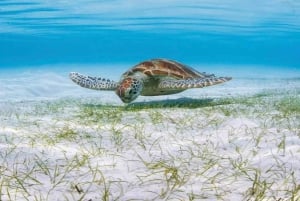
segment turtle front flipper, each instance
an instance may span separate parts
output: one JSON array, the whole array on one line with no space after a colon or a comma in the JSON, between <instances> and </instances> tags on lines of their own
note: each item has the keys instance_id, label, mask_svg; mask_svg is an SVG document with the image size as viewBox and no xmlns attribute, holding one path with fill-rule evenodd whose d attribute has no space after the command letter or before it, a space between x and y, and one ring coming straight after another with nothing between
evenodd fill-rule
<instances>
[{"instance_id":1,"label":"turtle front flipper","mask_svg":"<svg viewBox=\"0 0 300 201\"><path fill-rule=\"evenodd\" d=\"M96 90L114 90L117 88L118 84L117 82L102 78L98 77L96 77L86 76L75 72L71 72L69 75L70 79L74 82L82 87L83 87Z\"/></svg>"},{"instance_id":2,"label":"turtle front flipper","mask_svg":"<svg viewBox=\"0 0 300 201\"><path fill-rule=\"evenodd\" d=\"M165 80L161 82L160 83L158 87L161 89L167 89L171 90L178 89L200 88L201 88L222 83L228 81L232 79L231 77L219 77L209 76L211 77L199 78L195 78L180 80Z\"/></svg>"}]
</instances>

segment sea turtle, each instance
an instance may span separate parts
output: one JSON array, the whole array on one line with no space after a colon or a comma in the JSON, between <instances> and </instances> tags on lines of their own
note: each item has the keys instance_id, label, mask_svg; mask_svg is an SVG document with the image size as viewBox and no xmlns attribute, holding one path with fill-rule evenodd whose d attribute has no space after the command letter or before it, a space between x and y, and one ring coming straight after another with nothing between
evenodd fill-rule
<instances>
[{"instance_id":1,"label":"sea turtle","mask_svg":"<svg viewBox=\"0 0 300 201\"><path fill-rule=\"evenodd\" d=\"M144 61L136 65L123 74L119 82L116 82L111 80L98 77L85 76L75 72L70 72L70 79L82 87L98 90L114 90L124 103L129 103L136 99L139 95L146 96L152 96L172 94L178 93L191 88L200 88L225 82L231 80L231 77L217 77L213 74L201 73L192 68L172 60L162 59L151 59L153 60Z\"/></svg>"}]
</instances>

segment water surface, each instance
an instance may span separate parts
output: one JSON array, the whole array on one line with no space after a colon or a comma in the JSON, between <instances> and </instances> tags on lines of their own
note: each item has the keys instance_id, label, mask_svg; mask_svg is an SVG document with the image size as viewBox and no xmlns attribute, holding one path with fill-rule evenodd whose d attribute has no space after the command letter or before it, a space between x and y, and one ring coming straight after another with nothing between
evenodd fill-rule
<instances>
[{"instance_id":1,"label":"water surface","mask_svg":"<svg viewBox=\"0 0 300 201\"><path fill-rule=\"evenodd\" d=\"M174 59L186 63L256 65L294 67L300 67L300 2L295 0L255 1L243 1L233 0L227 1L209 0L171 0L162 1L136 0L101 0L54 1L32 0L21 1L15 0L1 0L0 5L0 68L6 68L55 64L135 63L145 59L163 57Z\"/></svg>"}]
</instances>

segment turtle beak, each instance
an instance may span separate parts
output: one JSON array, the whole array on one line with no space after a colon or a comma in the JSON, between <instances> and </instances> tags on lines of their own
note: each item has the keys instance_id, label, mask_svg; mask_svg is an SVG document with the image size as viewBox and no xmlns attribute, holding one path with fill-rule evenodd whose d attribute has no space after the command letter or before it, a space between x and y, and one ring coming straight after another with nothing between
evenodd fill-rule
<instances>
[{"instance_id":1,"label":"turtle beak","mask_svg":"<svg viewBox=\"0 0 300 201\"><path fill-rule=\"evenodd\" d=\"M121 99L124 103L130 103L132 100L129 98L125 98L125 97Z\"/></svg>"}]
</instances>

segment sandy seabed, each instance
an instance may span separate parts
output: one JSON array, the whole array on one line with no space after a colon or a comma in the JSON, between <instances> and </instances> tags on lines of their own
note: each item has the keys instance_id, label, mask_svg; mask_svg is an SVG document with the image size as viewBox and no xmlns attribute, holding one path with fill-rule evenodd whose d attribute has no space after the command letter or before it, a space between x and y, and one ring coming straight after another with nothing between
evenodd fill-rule
<instances>
[{"instance_id":1,"label":"sandy seabed","mask_svg":"<svg viewBox=\"0 0 300 201\"><path fill-rule=\"evenodd\" d=\"M60 75L52 74L53 82L49 81L49 74L43 77L39 73L28 85L28 78L0 78L0 123L0 200L83 200L87 201L110 200L300 200L300 79L296 77L280 78L252 78L240 76L223 85L200 89L193 89L174 96L152 97L141 97L133 104L123 105L114 93L91 91L77 87Z\"/></svg>"}]
</instances>

